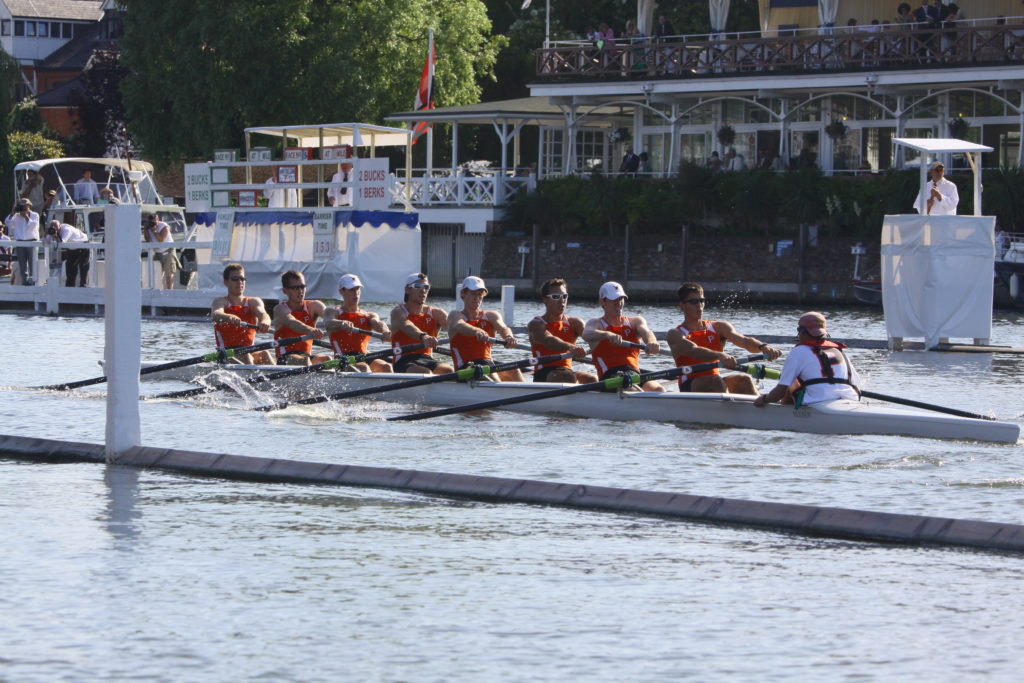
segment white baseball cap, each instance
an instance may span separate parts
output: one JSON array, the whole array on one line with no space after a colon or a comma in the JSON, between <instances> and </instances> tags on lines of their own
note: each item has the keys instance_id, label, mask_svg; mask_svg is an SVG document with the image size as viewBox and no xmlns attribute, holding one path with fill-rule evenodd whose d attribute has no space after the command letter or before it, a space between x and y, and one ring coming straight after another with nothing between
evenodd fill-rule
<instances>
[{"instance_id":1,"label":"white baseball cap","mask_svg":"<svg viewBox=\"0 0 1024 683\"><path fill-rule=\"evenodd\" d=\"M343 274L338 281L338 289L352 289L358 287L362 287L363 285L358 276L353 274Z\"/></svg>"},{"instance_id":2,"label":"white baseball cap","mask_svg":"<svg viewBox=\"0 0 1024 683\"><path fill-rule=\"evenodd\" d=\"M621 284L610 280L602 285L599 291L599 297L603 299L614 300L621 298L628 298Z\"/></svg>"},{"instance_id":3,"label":"white baseball cap","mask_svg":"<svg viewBox=\"0 0 1024 683\"><path fill-rule=\"evenodd\" d=\"M423 273L412 273L407 276L405 286L407 287L421 280L428 281L428 277Z\"/></svg>"},{"instance_id":4,"label":"white baseball cap","mask_svg":"<svg viewBox=\"0 0 1024 683\"><path fill-rule=\"evenodd\" d=\"M487 291L487 288L484 281L480 278L476 276L468 276L463 280L462 287L464 289L472 291L482 290Z\"/></svg>"}]
</instances>

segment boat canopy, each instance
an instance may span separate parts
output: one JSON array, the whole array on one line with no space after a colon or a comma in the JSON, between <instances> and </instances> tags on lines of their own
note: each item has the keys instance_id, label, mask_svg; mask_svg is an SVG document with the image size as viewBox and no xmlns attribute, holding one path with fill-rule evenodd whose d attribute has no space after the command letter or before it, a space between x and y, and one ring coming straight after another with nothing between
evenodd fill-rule
<instances>
[{"instance_id":1,"label":"boat canopy","mask_svg":"<svg viewBox=\"0 0 1024 683\"><path fill-rule=\"evenodd\" d=\"M361 123L335 123L328 124L257 127L245 128L245 133L247 142L252 134L257 134L280 137L295 141L299 147L316 147L347 144L354 146L368 146L375 147L408 145L411 139L412 131L407 129L381 126Z\"/></svg>"},{"instance_id":2,"label":"boat canopy","mask_svg":"<svg viewBox=\"0 0 1024 683\"><path fill-rule=\"evenodd\" d=\"M129 161L124 159L116 158L74 158L65 157L61 158L45 159L21 162L14 167L14 171L25 171L30 170L39 171L47 167L70 163L102 165L126 171L133 170L143 171L150 174L153 170L153 166L147 162L136 160Z\"/></svg>"}]
</instances>

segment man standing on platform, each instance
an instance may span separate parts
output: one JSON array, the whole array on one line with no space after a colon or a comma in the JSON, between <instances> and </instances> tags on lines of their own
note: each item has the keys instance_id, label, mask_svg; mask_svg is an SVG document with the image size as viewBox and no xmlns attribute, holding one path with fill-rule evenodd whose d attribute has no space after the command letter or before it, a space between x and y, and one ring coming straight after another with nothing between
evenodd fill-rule
<instances>
[{"instance_id":1,"label":"man standing on platform","mask_svg":"<svg viewBox=\"0 0 1024 683\"><path fill-rule=\"evenodd\" d=\"M422 273L415 273L408 275L405 284L404 303L395 307L391 313L392 342L395 348L422 343L426 346L423 350L396 355L394 359L394 371L400 373L446 374L453 371L452 365L438 361L433 355L432 350L438 343L437 335L439 330L447 326L448 318L447 313L439 308L427 305L426 301L431 287L427 274Z\"/></svg>"},{"instance_id":2,"label":"man standing on platform","mask_svg":"<svg viewBox=\"0 0 1024 683\"><path fill-rule=\"evenodd\" d=\"M211 319L214 324L216 347L220 349L231 349L255 345L255 332L266 333L270 331L271 318L266 311L264 302L259 297L248 297L244 295L246 280L244 268L240 263L231 263L223 270L223 279L228 294L214 299L211 308ZM271 365L275 364L273 352L268 350L237 356L230 361L237 363Z\"/></svg>"},{"instance_id":3,"label":"man standing on platform","mask_svg":"<svg viewBox=\"0 0 1024 683\"><path fill-rule=\"evenodd\" d=\"M99 204L99 192L97 184L92 178L92 171L87 169L82 172L82 176L75 184L74 188L73 199L76 204Z\"/></svg>"},{"instance_id":4,"label":"man standing on platform","mask_svg":"<svg viewBox=\"0 0 1024 683\"><path fill-rule=\"evenodd\" d=\"M642 371L639 366L639 356L642 348L649 354L659 354L660 347L655 336L642 316L624 316L623 310L628 297L620 284L616 282L605 282L599 290L599 302L603 312L601 317L589 320L584 327L583 338L591 345L591 352L600 380L617 375L639 375ZM663 392L664 388L658 382L649 381L640 386L644 391Z\"/></svg>"},{"instance_id":5,"label":"man standing on platform","mask_svg":"<svg viewBox=\"0 0 1024 683\"><path fill-rule=\"evenodd\" d=\"M33 202L25 197L17 201L15 211L6 219L6 224L14 241L38 241L40 237L40 219L38 214L32 211ZM14 250L16 262L16 271L19 285L35 285L34 275L37 259L37 248L28 246L16 246Z\"/></svg>"},{"instance_id":6,"label":"man standing on platform","mask_svg":"<svg viewBox=\"0 0 1024 683\"><path fill-rule=\"evenodd\" d=\"M937 161L931 165L929 173L930 179L921 190L914 205L919 214L926 215L955 215L959 199L957 187L954 183L944 177L944 165Z\"/></svg>"},{"instance_id":7,"label":"man standing on platform","mask_svg":"<svg viewBox=\"0 0 1024 683\"><path fill-rule=\"evenodd\" d=\"M734 357L723 352L727 341L752 353L763 353L770 361L782 356L780 351L752 337L741 335L729 322L704 320L703 316L706 300L702 286L695 283L684 283L677 290L678 304L684 315L684 322L667 332L666 340L678 367L717 361L726 369L734 369L736 365ZM745 374L736 374L723 378L717 368L680 377L679 384L681 392L696 392L758 394L752 377Z\"/></svg>"},{"instance_id":8,"label":"man standing on platform","mask_svg":"<svg viewBox=\"0 0 1024 683\"><path fill-rule=\"evenodd\" d=\"M312 335L315 340L323 339L325 335L323 331L316 327L316 323L325 314L325 306L319 300L305 300L306 285L304 275L296 270L290 270L281 275L282 289L288 298L275 306L273 313L273 324L275 328L275 340L299 336ZM303 366L322 363L331 359L329 355L312 353L313 339L277 348L278 363Z\"/></svg>"},{"instance_id":9,"label":"man standing on platform","mask_svg":"<svg viewBox=\"0 0 1024 683\"><path fill-rule=\"evenodd\" d=\"M534 357L564 353L572 350L577 358L584 358L587 350L577 344L583 333L584 325L583 319L576 317L570 317L565 314L569 297L566 281L560 278L545 281L540 290L541 298L546 310L544 314L535 317L526 325ZM572 360L566 359L535 367L533 374L533 382L588 383L598 381L594 373L573 371Z\"/></svg>"},{"instance_id":10,"label":"man standing on platform","mask_svg":"<svg viewBox=\"0 0 1024 683\"><path fill-rule=\"evenodd\" d=\"M352 206L352 187L347 185L342 186L341 183L349 183L352 179L352 171L353 165L349 162L343 162L341 165L341 170L333 175L330 182L334 184L327 192L328 202L330 206Z\"/></svg>"}]
</instances>

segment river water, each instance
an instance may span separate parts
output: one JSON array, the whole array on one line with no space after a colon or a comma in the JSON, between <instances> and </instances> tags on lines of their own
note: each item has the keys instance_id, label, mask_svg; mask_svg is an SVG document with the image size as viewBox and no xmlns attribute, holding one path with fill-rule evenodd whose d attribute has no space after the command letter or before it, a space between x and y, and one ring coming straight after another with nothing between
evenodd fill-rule
<instances>
[{"instance_id":1,"label":"river water","mask_svg":"<svg viewBox=\"0 0 1024 683\"><path fill-rule=\"evenodd\" d=\"M0 566L0 679L13 681L110 680L227 681L660 680L1020 680L1024 564L1021 557L960 550L897 547L575 510L455 501L391 491L221 481L87 464L39 465L0 458L0 521L5 529ZM329 462L401 467L1024 523L1023 447L898 437L828 436L648 423L615 423L497 412L412 423L383 422L409 406L368 402L301 407L271 415L250 411L238 398L211 395L200 402L162 401L142 403L143 440L148 445ZM3 433L100 442L105 429L102 387L64 393L25 391L19 387L96 376L104 330L101 320L1 315L0 331L9 341L0 388L0 420ZM849 353L871 389L1024 422L1024 357L856 350ZM143 360L167 360L206 353L213 339L207 324L155 321L143 324ZM750 334L791 335L798 310L733 308L723 315ZM834 336L882 340L885 322L871 310L826 310ZM992 343L1024 347L1024 321L1015 314L995 314ZM667 307L638 308L659 331L677 322L677 312ZM525 324L533 308L519 303L516 323ZM155 382L143 388L154 393L177 385ZM596 314L590 304L576 307L584 318Z\"/></svg>"}]
</instances>

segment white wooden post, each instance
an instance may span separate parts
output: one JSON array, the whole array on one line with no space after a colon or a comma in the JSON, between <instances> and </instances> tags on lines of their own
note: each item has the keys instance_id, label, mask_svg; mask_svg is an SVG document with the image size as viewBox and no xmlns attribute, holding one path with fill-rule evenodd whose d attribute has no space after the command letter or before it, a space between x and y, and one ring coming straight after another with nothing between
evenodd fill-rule
<instances>
[{"instance_id":1,"label":"white wooden post","mask_svg":"<svg viewBox=\"0 0 1024 683\"><path fill-rule=\"evenodd\" d=\"M141 210L139 205L107 206L104 210L105 223L108 227L105 234L106 269L105 298L105 369L107 377L106 438L106 455L108 462L141 443L140 421L138 404L141 357L140 341L141 335L141 263L139 254Z\"/></svg>"},{"instance_id":2,"label":"white wooden post","mask_svg":"<svg viewBox=\"0 0 1024 683\"><path fill-rule=\"evenodd\" d=\"M506 324L511 328L514 324L515 285L502 285L501 290L501 297L502 315Z\"/></svg>"}]
</instances>

